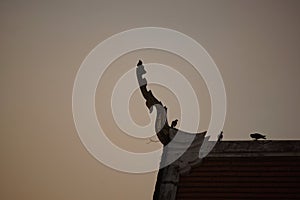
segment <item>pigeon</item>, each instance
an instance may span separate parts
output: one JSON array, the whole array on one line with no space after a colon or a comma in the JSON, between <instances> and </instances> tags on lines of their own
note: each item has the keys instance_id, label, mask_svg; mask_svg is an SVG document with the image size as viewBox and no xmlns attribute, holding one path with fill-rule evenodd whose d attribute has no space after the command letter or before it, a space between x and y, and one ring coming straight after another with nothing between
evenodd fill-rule
<instances>
[{"instance_id":1,"label":"pigeon","mask_svg":"<svg viewBox=\"0 0 300 200\"><path fill-rule=\"evenodd\" d=\"M173 121L172 120L171 127L172 128L173 128L177 125L178 119L177 119Z\"/></svg>"},{"instance_id":2,"label":"pigeon","mask_svg":"<svg viewBox=\"0 0 300 200\"><path fill-rule=\"evenodd\" d=\"M165 112L167 112L167 108L168 107L164 106Z\"/></svg>"},{"instance_id":3,"label":"pigeon","mask_svg":"<svg viewBox=\"0 0 300 200\"><path fill-rule=\"evenodd\" d=\"M218 136L218 141L221 141L223 138L223 131L221 131L221 132Z\"/></svg>"},{"instance_id":4,"label":"pigeon","mask_svg":"<svg viewBox=\"0 0 300 200\"><path fill-rule=\"evenodd\" d=\"M259 133L253 133L249 135L251 136L250 137L254 139L255 140L262 139L266 139L266 136Z\"/></svg>"},{"instance_id":5,"label":"pigeon","mask_svg":"<svg viewBox=\"0 0 300 200\"><path fill-rule=\"evenodd\" d=\"M139 62L138 61L137 66L144 64L143 63L140 59Z\"/></svg>"}]
</instances>

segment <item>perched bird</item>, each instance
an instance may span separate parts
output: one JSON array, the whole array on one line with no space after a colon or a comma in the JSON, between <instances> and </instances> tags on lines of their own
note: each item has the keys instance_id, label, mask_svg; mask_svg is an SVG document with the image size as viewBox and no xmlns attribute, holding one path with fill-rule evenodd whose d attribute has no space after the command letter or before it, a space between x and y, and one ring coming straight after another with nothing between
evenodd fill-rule
<instances>
[{"instance_id":1,"label":"perched bird","mask_svg":"<svg viewBox=\"0 0 300 200\"><path fill-rule=\"evenodd\" d=\"M178 119L177 119L173 121L172 120L171 127L172 128L173 128L177 125Z\"/></svg>"},{"instance_id":2,"label":"perched bird","mask_svg":"<svg viewBox=\"0 0 300 200\"><path fill-rule=\"evenodd\" d=\"M165 112L167 112L167 108L168 107L164 106Z\"/></svg>"},{"instance_id":3,"label":"perched bird","mask_svg":"<svg viewBox=\"0 0 300 200\"><path fill-rule=\"evenodd\" d=\"M137 66L144 64L143 63L140 59L139 62L138 61Z\"/></svg>"},{"instance_id":4,"label":"perched bird","mask_svg":"<svg viewBox=\"0 0 300 200\"><path fill-rule=\"evenodd\" d=\"M218 142L222 140L223 138L223 131L221 131L221 132L218 136Z\"/></svg>"},{"instance_id":5,"label":"perched bird","mask_svg":"<svg viewBox=\"0 0 300 200\"><path fill-rule=\"evenodd\" d=\"M253 133L249 135L251 136L250 137L256 140L261 139L266 139L266 135L263 135L259 133Z\"/></svg>"}]
</instances>

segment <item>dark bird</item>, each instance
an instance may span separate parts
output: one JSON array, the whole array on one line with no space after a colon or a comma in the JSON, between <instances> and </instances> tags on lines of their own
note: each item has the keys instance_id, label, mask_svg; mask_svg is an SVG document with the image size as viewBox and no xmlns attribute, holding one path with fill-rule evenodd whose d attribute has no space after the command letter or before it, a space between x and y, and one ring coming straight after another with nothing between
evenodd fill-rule
<instances>
[{"instance_id":1,"label":"dark bird","mask_svg":"<svg viewBox=\"0 0 300 200\"><path fill-rule=\"evenodd\" d=\"M173 121L172 120L171 127L172 128L173 128L177 125L178 119L177 119Z\"/></svg>"},{"instance_id":2,"label":"dark bird","mask_svg":"<svg viewBox=\"0 0 300 200\"><path fill-rule=\"evenodd\" d=\"M167 108L168 107L164 106L165 112L167 112Z\"/></svg>"},{"instance_id":3,"label":"dark bird","mask_svg":"<svg viewBox=\"0 0 300 200\"><path fill-rule=\"evenodd\" d=\"M266 139L266 135L263 135L259 133L253 133L249 135L251 136L250 137L256 140L261 139Z\"/></svg>"},{"instance_id":4,"label":"dark bird","mask_svg":"<svg viewBox=\"0 0 300 200\"><path fill-rule=\"evenodd\" d=\"M137 66L144 64L143 63L140 59L139 62L138 61Z\"/></svg>"},{"instance_id":5,"label":"dark bird","mask_svg":"<svg viewBox=\"0 0 300 200\"><path fill-rule=\"evenodd\" d=\"M218 142L222 140L223 138L223 131L221 131L221 132L218 136Z\"/></svg>"}]
</instances>

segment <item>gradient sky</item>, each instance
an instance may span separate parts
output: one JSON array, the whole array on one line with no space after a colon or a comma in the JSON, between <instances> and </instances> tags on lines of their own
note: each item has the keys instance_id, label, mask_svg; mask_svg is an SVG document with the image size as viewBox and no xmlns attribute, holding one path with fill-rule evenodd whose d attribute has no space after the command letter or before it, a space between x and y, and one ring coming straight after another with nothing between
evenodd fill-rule
<instances>
[{"instance_id":1,"label":"gradient sky","mask_svg":"<svg viewBox=\"0 0 300 200\"><path fill-rule=\"evenodd\" d=\"M112 35L132 28L150 26L170 28L184 33L195 39L207 50L218 66L223 78L227 94L227 116L224 128L224 140L248 140L250 132L256 131L265 133L269 139L300 139L298 128L300 120L299 111L300 93L299 89L300 81L300 22L300 2L287 0L275 1L230 1L58 1L0 1L0 71L1 111L0 140L1 144L0 187L0 199L45 199L79 199L151 199L156 178L156 173L138 174L127 174L110 169L97 161L86 151L77 134L72 115L72 88L77 71L87 54L100 42ZM123 134L113 122L109 105L112 87L119 77L133 66L141 58L146 62L156 62L172 66L190 79L199 97L202 121L199 130L205 130L209 121L210 108L209 97L201 77L196 76L191 66L185 61L169 53L152 50L143 50L122 56L112 64L99 84L96 96L97 115L109 138L121 147L132 151L141 152L150 151L159 147L158 143L146 144L145 140L134 139ZM152 84L151 89L169 107L169 119L177 118L180 114L179 105L172 91ZM133 96L130 103L130 109L133 119L139 124L146 124L149 120L146 108L138 90Z\"/></svg>"}]
</instances>

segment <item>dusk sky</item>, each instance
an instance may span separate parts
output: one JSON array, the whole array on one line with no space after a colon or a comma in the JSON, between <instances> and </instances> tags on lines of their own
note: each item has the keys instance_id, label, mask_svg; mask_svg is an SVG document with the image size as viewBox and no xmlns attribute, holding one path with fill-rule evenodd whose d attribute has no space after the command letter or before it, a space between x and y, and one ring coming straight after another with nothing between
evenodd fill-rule
<instances>
[{"instance_id":1,"label":"dusk sky","mask_svg":"<svg viewBox=\"0 0 300 200\"><path fill-rule=\"evenodd\" d=\"M0 1L0 71L1 111L0 140L1 144L0 187L0 199L44 200L121 199L152 199L157 172L142 174L133 174L116 171L102 164L91 156L81 142L76 130L72 113L72 91L76 75L83 61L96 45L112 35L129 29L141 27L162 27L177 30L193 38L206 49L218 67L224 82L227 98L227 113L224 129L224 140L250 140L249 133L256 132L266 134L268 140L299 140L300 103L300 37L300 1L280 0L248 1L242 0L214 1L200 1L195 1L4 1ZM159 143L147 143L148 139L137 139L124 134L113 120L111 108L111 97L113 88L118 78L134 67L140 58L146 63L161 63L172 67L185 76L191 83L199 100L201 115L199 131L206 130L210 119L210 97L204 82L189 63L174 54L158 50L141 50L129 53L117 59L111 64L98 84L96 95L96 110L99 121L108 138L120 147L133 152L146 152L161 148ZM149 85L154 94L168 107L169 122L177 117L180 123L180 103L174 93L167 88L156 85ZM140 91L136 90L130 99L129 110L134 121L140 125L146 125L150 119Z\"/></svg>"}]
</instances>

